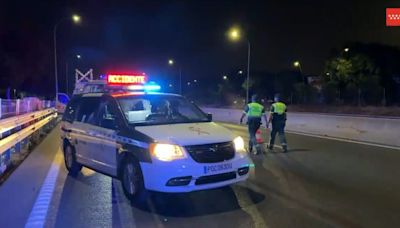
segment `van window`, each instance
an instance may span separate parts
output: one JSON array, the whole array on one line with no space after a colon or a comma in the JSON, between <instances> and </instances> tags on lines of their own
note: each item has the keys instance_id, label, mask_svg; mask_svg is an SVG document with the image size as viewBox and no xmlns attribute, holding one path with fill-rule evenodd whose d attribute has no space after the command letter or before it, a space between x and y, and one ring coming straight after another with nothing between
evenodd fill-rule
<instances>
[{"instance_id":1,"label":"van window","mask_svg":"<svg viewBox=\"0 0 400 228\"><path fill-rule=\"evenodd\" d=\"M88 98L83 98L79 105L78 112L76 116L75 121L83 122L85 123L89 123L93 124L95 121L95 115L100 103L100 98L98 97L86 97Z\"/></svg>"},{"instance_id":2,"label":"van window","mask_svg":"<svg viewBox=\"0 0 400 228\"><path fill-rule=\"evenodd\" d=\"M79 100L77 99L72 99L68 104L65 111L63 115L63 121L71 122L71 124L74 120L76 115L77 108L79 104Z\"/></svg>"},{"instance_id":3,"label":"van window","mask_svg":"<svg viewBox=\"0 0 400 228\"><path fill-rule=\"evenodd\" d=\"M97 116L95 123L96 125L104 128L111 129L113 130L117 128L116 125L117 125L116 118L116 113L110 101L105 101L100 104L100 106L98 112L96 116Z\"/></svg>"}]
</instances>

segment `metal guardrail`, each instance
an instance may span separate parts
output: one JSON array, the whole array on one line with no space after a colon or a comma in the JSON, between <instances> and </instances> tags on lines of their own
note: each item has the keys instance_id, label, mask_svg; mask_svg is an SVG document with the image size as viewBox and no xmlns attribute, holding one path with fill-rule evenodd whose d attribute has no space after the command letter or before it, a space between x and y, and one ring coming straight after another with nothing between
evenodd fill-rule
<instances>
[{"instance_id":1,"label":"metal guardrail","mask_svg":"<svg viewBox=\"0 0 400 228\"><path fill-rule=\"evenodd\" d=\"M27 98L10 100L12 99L1 99L0 97L0 119L8 118L14 116L20 115L22 114L54 107L54 101L45 100L41 100L37 98L33 97L29 97Z\"/></svg>"},{"instance_id":2,"label":"metal guardrail","mask_svg":"<svg viewBox=\"0 0 400 228\"><path fill-rule=\"evenodd\" d=\"M8 167L11 163L11 157L14 153L18 153L22 147L26 145L32 135L41 131L44 126L49 123L57 117L57 111L53 108L49 108L44 110L33 112L28 113L0 120L0 174L2 174Z\"/></svg>"}]
</instances>

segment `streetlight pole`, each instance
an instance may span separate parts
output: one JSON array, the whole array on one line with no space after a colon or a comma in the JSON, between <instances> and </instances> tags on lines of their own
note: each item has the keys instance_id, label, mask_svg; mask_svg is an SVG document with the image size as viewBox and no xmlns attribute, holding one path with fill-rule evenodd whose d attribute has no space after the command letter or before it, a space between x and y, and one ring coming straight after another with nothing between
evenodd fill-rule
<instances>
[{"instance_id":1,"label":"streetlight pole","mask_svg":"<svg viewBox=\"0 0 400 228\"><path fill-rule=\"evenodd\" d=\"M302 72L301 63L298 61L296 61L293 63L294 67L298 68L302 78L304 84L307 84L305 80L304 76Z\"/></svg>"},{"instance_id":2,"label":"streetlight pole","mask_svg":"<svg viewBox=\"0 0 400 228\"><path fill-rule=\"evenodd\" d=\"M58 77L57 60L57 46L56 42L57 42L56 36L57 30L58 25L64 20L62 19L54 26L53 33L54 52L54 60L55 78L55 96L56 106L58 102Z\"/></svg>"},{"instance_id":3,"label":"streetlight pole","mask_svg":"<svg viewBox=\"0 0 400 228\"><path fill-rule=\"evenodd\" d=\"M66 62L66 93L68 96L69 92L69 80L68 77L69 79L68 74L68 62Z\"/></svg>"},{"instance_id":4,"label":"streetlight pole","mask_svg":"<svg viewBox=\"0 0 400 228\"><path fill-rule=\"evenodd\" d=\"M246 100L248 104L249 102L249 88L250 72L250 64L251 48L250 42L248 39L248 54L247 71L247 75L246 92Z\"/></svg>"},{"instance_id":5,"label":"streetlight pole","mask_svg":"<svg viewBox=\"0 0 400 228\"><path fill-rule=\"evenodd\" d=\"M179 94L182 95L183 95L182 92L182 68L179 63ZM169 59L168 62L169 65L172 66L176 63L175 62L173 59Z\"/></svg>"},{"instance_id":6,"label":"streetlight pole","mask_svg":"<svg viewBox=\"0 0 400 228\"><path fill-rule=\"evenodd\" d=\"M246 90L246 102L249 103L249 99L250 75L250 68L251 46L250 41L247 37L248 52L247 65L247 71ZM232 27L228 32L228 34L231 40L236 41L240 40L241 34L240 28L236 27Z\"/></svg>"},{"instance_id":7,"label":"streetlight pole","mask_svg":"<svg viewBox=\"0 0 400 228\"><path fill-rule=\"evenodd\" d=\"M179 71L179 81L180 95L184 95L182 93L182 69L180 66Z\"/></svg>"},{"instance_id":8,"label":"streetlight pole","mask_svg":"<svg viewBox=\"0 0 400 228\"><path fill-rule=\"evenodd\" d=\"M55 96L56 106L58 102L58 78L57 59L57 29L59 25L60 24L64 21L70 18L66 17L66 18L62 18L59 22L54 25L53 32L54 53L54 61L55 79ZM72 15L72 19L74 23L79 23L80 21L80 16L76 15Z\"/></svg>"}]
</instances>

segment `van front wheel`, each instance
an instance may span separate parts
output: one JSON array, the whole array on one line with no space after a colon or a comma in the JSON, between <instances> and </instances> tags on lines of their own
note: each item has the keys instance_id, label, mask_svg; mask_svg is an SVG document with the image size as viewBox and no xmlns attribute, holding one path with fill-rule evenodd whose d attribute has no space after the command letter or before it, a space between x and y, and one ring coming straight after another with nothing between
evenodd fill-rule
<instances>
[{"instance_id":1,"label":"van front wheel","mask_svg":"<svg viewBox=\"0 0 400 228\"><path fill-rule=\"evenodd\" d=\"M145 201L146 195L146 191L144 187L143 177L139 163L137 160L129 156L129 157L125 158L122 164L121 170L121 174L120 178L123 190L126 196L132 203L136 203L140 202Z\"/></svg>"}]
</instances>

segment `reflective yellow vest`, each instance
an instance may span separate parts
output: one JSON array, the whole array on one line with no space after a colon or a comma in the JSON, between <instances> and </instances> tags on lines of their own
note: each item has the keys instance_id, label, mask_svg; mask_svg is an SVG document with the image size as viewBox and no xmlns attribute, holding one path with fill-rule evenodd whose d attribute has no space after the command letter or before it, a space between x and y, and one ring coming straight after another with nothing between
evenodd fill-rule
<instances>
[{"instance_id":1,"label":"reflective yellow vest","mask_svg":"<svg viewBox=\"0 0 400 228\"><path fill-rule=\"evenodd\" d=\"M263 113L264 107L264 106L258 103L254 102L253 103L249 103L248 105L248 109L247 116L250 117L261 117Z\"/></svg>"},{"instance_id":2,"label":"reflective yellow vest","mask_svg":"<svg viewBox=\"0 0 400 228\"><path fill-rule=\"evenodd\" d=\"M286 111L286 105L282 102L277 102L272 104L273 110L273 111L271 110L272 113L277 113L275 114L281 115L285 113Z\"/></svg>"}]
</instances>

